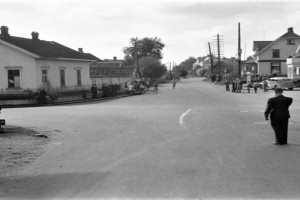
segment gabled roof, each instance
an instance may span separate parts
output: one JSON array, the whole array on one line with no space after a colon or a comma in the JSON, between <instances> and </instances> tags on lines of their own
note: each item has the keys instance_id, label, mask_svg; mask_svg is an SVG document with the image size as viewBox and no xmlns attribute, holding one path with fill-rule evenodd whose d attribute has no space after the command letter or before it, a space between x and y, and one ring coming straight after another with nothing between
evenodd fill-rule
<instances>
[{"instance_id":1,"label":"gabled roof","mask_svg":"<svg viewBox=\"0 0 300 200\"><path fill-rule=\"evenodd\" d=\"M289 31L280 37L281 38L300 38L300 36L296 34L291 30L292 31Z\"/></svg>"},{"instance_id":2,"label":"gabled roof","mask_svg":"<svg viewBox=\"0 0 300 200\"><path fill-rule=\"evenodd\" d=\"M255 54L256 55L257 55L264 51L265 50L270 46L278 41L283 38L300 38L300 36L296 34L293 32L293 28L291 26L289 29L288 27L288 32L283 35L275 40L276 41L270 42L271 41L267 41L271 43L268 44L260 50L261 49L257 49L260 51ZM259 41L254 41L254 43L257 42ZM253 50L255 50L254 47L253 45Z\"/></svg>"},{"instance_id":3,"label":"gabled roof","mask_svg":"<svg viewBox=\"0 0 300 200\"><path fill-rule=\"evenodd\" d=\"M2 40L12 45L28 51L37 55L41 56L42 58L61 59L69 59L88 60L92 61L97 60L101 60L92 54L84 53L79 52L53 41L48 41L36 39L31 39L19 37L11 36L6 36L0 35L0 40Z\"/></svg>"},{"instance_id":4,"label":"gabled roof","mask_svg":"<svg viewBox=\"0 0 300 200\"><path fill-rule=\"evenodd\" d=\"M258 50L259 51L267 46L274 41L254 41L253 46L253 50Z\"/></svg>"}]
</instances>

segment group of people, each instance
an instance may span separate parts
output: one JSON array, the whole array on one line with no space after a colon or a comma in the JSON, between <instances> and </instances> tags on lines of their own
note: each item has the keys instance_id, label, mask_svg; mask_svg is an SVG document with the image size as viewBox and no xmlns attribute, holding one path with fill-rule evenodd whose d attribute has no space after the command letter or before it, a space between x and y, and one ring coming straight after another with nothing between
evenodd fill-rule
<instances>
[{"instance_id":1,"label":"group of people","mask_svg":"<svg viewBox=\"0 0 300 200\"><path fill-rule=\"evenodd\" d=\"M117 95L117 92L120 88L119 84L115 83L107 84L103 83L102 87L101 87L104 99L106 97L113 97ZM98 89L96 85L97 84L93 84L91 88L91 90L92 98L94 99L98 97Z\"/></svg>"},{"instance_id":2,"label":"group of people","mask_svg":"<svg viewBox=\"0 0 300 200\"><path fill-rule=\"evenodd\" d=\"M149 81L145 80L138 79L134 81L129 81L125 82L125 86L124 84L125 89L127 89L130 94L141 94L149 90L152 84L154 88L153 92L156 93L158 93L158 83L156 81L151 84Z\"/></svg>"},{"instance_id":3,"label":"group of people","mask_svg":"<svg viewBox=\"0 0 300 200\"><path fill-rule=\"evenodd\" d=\"M241 91L243 87L243 83L241 79L237 78L237 79L231 82L232 88L231 92L241 93ZM247 89L248 93L250 93L252 86L253 88L255 93L257 93L257 89L259 88L259 84L258 82L254 82L252 85L249 81L246 84ZM268 91L268 87L266 79L263 83L263 88L264 92L266 92ZM230 91L230 81L225 81L226 91Z\"/></svg>"},{"instance_id":4,"label":"group of people","mask_svg":"<svg viewBox=\"0 0 300 200\"><path fill-rule=\"evenodd\" d=\"M232 90L231 90L232 92L241 93L242 88L243 84L241 79L237 78L236 80L232 81ZM230 82L228 81L225 82L226 90L226 91L230 91Z\"/></svg>"}]
</instances>

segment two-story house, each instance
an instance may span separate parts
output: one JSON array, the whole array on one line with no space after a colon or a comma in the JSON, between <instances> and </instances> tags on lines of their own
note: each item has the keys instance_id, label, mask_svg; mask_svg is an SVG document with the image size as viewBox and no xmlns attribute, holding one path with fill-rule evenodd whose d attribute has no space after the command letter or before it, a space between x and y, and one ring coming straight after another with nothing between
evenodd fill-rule
<instances>
[{"instance_id":1,"label":"two-story house","mask_svg":"<svg viewBox=\"0 0 300 200\"><path fill-rule=\"evenodd\" d=\"M287 75L287 68L286 59L295 52L300 43L300 36L295 33L294 32L292 27L288 28L288 32L284 34L278 38L274 41L254 41L253 47L254 55L254 60L257 65L257 69L256 70L258 74L263 75L269 74L274 75Z\"/></svg>"},{"instance_id":2,"label":"two-story house","mask_svg":"<svg viewBox=\"0 0 300 200\"><path fill-rule=\"evenodd\" d=\"M32 38L27 38L12 36L9 34L8 27L4 26L1 26L0 45L0 93L18 93L24 90L30 90L34 91L41 88L48 90L50 88L66 88L82 87L92 84L92 79L90 76L90 71L89 64L92 62L99 61L99 59L91 54L83 52L81 48L77 51L53 41L40 40L38 32L32 32Z\"/></svg>"}]
</instances>

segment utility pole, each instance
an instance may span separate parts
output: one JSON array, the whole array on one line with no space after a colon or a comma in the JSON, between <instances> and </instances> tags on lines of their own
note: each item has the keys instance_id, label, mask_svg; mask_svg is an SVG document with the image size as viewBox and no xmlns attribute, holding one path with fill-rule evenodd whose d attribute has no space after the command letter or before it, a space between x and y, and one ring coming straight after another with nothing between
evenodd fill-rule
<instances>
[{"instance_id":1,"label":"utility pole","mask_svg":"<svg viewBox=\"0 0 300 200\"><path fill-rule=\"evenodd\" d=\"M213 72L213 56L212 55L210 43L208 41L209 52L211 64L211 75Z\"/></svg>"},{"instance_id":2,"label":"utility pole","mask_svg":"<svg viewBox=\"0 0 300 200\"><path fill-rule=\"evenodd\" d=\"M223 35L216 34L218 35L213 37L216 37L213 40L213 50L215 55L218 55L218 74L220 78L221 76L221 56L224 56L224 42Z\"/></svg>"},{"instance_id":3,"label":"utility pole","mask_svg":"<svg viewBox=\"0 0 300 200\"><path fill-rule=\"evenodd\" d=\"M220 54L220 43L219 34L217 34L217 38L218 52L218 64L219 74L219 78L221 75L221 69Z\"/></svg>"},{"instance_id":4,"label":"utility pole","mask_svg":"<svg viewBox=\"0 0 300 200\"><path fill-rule=\"evenodd\" d=\"M171 80L172 78L172 74L171 67L172 63L170 61L169 65L170 75Z\"/></svg>"},{"instance_id":5,"label":"utility pole","mask_svg":"<svg viewBox=\"0 0 300 200\"><path fill-rule=\"evenodd\" d=\"M238 77L242 76L241 75L241 55L242 51L241 47L241 43L240 28L240 23L238 23Z\"/></svg>"}]
</instances>

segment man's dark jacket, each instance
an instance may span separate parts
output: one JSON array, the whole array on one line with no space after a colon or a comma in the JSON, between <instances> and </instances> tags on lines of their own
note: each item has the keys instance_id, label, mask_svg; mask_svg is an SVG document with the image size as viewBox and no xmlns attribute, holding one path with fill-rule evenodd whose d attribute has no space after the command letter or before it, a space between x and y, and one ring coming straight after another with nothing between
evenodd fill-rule
<instances>
[{"instance_id":1,"label":"man's dark jacket","mask_svg":"<svg viewBox=\"0 0 300 200\"><path fill-rule=\"evenodd\" d=\"M286 119L290 118L289 110L288 109L291 104L292 104L293 100L292 98L283 96L284 95L278 95L278 96L271 98L268 100L267 107L264 114L265 114L265 118L267 119L270 113L270 118L271 120Z\"/></svg>"}]
</instances>

